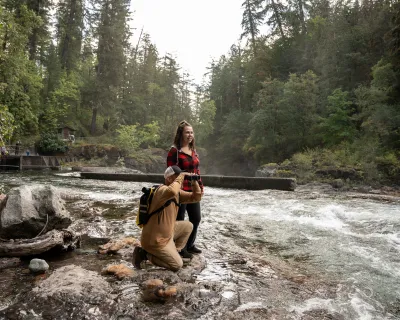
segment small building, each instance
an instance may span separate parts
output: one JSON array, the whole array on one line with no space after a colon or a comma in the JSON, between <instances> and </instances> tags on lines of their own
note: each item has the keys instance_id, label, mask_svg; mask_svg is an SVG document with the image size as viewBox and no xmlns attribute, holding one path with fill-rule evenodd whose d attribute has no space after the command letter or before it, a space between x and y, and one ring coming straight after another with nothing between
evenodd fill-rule
<instances>
[{"instance_id":1,"label":"small building","mask_svg":"<svg viewBox=\"0 0 400 320\"><path fill-rule=\"evenodd\" d=\"M74 142L75 140L75 134L74 134L76 130L68 126L58 127L58 133L61 140L65 141L69 141Z\"/></svg>"}]
</instances>

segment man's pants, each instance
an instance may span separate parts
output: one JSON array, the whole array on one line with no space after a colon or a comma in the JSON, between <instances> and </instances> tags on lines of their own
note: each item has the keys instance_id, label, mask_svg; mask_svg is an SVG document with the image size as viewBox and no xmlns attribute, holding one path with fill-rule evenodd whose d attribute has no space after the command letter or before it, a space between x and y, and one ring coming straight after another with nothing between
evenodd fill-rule
<instances>
[{"instance_id":1,"label":"man's pants","mask_svg":"<svg viewBox=\"0 0 400 320\"><path fill-rule=\"evenodd\" d=\"M170 270L175 271L179 270L183 266L183 262L178 252L182 250L185 246L190 235L192 231L193 227L192 223L188 221L176 221L174 229L174 235L167 244L166 246L151 253L147 252L147 258L155 265L166 268Z\"/></svg>"}]
</instances>

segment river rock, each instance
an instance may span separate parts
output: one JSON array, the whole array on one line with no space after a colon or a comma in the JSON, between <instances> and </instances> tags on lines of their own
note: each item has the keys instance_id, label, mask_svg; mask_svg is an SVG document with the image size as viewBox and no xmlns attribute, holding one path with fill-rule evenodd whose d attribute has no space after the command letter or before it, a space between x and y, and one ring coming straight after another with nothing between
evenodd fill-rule
<instances>
[{"instance_id":1,"label":"river rock","mask_svg":"<svg viewBox=\"0 0 400 320\"><path fill-rule=\"evenodd\" d=\"M334 188L339 189L344 187L344 181L341 179L336 179L331 182L333 183L331 183Z\"/></svg>"},{"instance_id":2,"label":"river rock","mask_svg":"<svg viewBox=\"0 0 400 320\"><path fill-rule=\"evenodd\" d=\"M35 258L31 260L29 266L29 270L33 273L45 273L49 268L49 266L45 260Z\"/></svg>"},{"instance_id":3,"label":"river rock","mask_svg":"<svg viewBox=\"0 0 400 320\"><path fill-rule=\"evenodd\" d=\"M145 289L153 289L155 288L163 285L163 281L160 279L151 279L147 280L142 283L142 287Z\"/></svg>"},{"instance_id":4,"label":"river rock","mask_svg":"<svg viewBox=\"0 0 400 320\"><path fill-rule=\"evenodd\" d=\"M107 267L103 270L103 273L108 274L112 274L116 276L118 280L123 280L121 279L129 278L133 277L135 273L134 270L133 270L129 268L124 264L120 264L116 265L111 265Z\"/></svg>"},{"instance_id":5,"label":"river rock","mask_svg":"<svg viewBox=\"0 0 400 320\"><path fill-rule=\"evenodd\" d=\"M68 212L65 208L65 204L56 188L52 186L45 186L35 185L33 186L23 186L13 190L9 193L4 207L0 212L0 238L11 239L31 239L50 230L57 229L59 230L67 228L72 222L71 218Z\"/></svg>"},{"instance_id":6,"label":"river rock","mask_svg":"<svg viewBox=\"0 0 400 320\"><path fill-rule=\"evenodd\" d=\"M109 283L100 275L96 272L88 270L76 265L68 265L55 270L47 279L40 282L38 286L33 288L28 302L24 305L28 310L32 309L38 314L42 314L43 318L54 319L94 319L98 320L107 319L111 319L114 312L115 303L112 299L116 298L111 295L112 289ZM19 303L19 308L25 307Z\"/></svg>"},{"instance_id":7,"label":"river rock","mask_svg":"<svg viewBox=\"0 0 400 320\"><path fill-rule=\"evenodd\" d=\"M143 301L148 302L154 302L158 301L163 302L173 297L176 297L178 292L177 293L177 288L174 286L169 286L167 287L163 286L162 286L150 289L145 289L143 292Z\"/></svg>"},{"instance_id":8,"label":"river rock","mask_svg":"<svg viewBox=\"0 0 400 320\"><path fill-rule=\"evenodd\" d=\"M103 254L115 254L120 250L123 248L130 247L132 252L133 252L133 246L135 245L139 245L140 243L135 238L131 237L126 237L128 238L112 240L109 242L103 245L99 246L98 253Z\"/></svg>"}]
</instances>

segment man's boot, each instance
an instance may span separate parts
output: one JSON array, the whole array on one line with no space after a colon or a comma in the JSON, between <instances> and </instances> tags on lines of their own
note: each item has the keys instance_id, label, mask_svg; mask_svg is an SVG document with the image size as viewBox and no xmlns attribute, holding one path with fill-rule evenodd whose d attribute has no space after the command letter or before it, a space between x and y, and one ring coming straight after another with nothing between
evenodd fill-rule
<instances>
[{"instance_id":1,"label":"man's boot","mask_svg":"<svg viewBox=\"0 0 400 320\"><path fill-rule=\"evenodd\" d=\"M140 247L135 247L133 254L132 262L135 268L140 269L141 269L141 262L147 260L147 252L143 249Z\"/></svg>"},{"instance_id":2,"label":"man's boot","mask_svg":"<svg viewBox=\"0 0 400 320\"><path fill-rule=\"evenodd\" d=\"M179 253L182 258L187 258L191 259L193 256L192 254L188 252L186 248L183 248Z\"/></svg>"},{"instance_id":3,"label":"man's boot","mask_svg":"<svg viewBox=\"0 0 400 320\"><path fill-rule=\"evenodd\" d=\"M194 254L198 254L202 253L202 250L193 245L193 246L187 249L188 252Z\"/></svg>"}]
</instances>

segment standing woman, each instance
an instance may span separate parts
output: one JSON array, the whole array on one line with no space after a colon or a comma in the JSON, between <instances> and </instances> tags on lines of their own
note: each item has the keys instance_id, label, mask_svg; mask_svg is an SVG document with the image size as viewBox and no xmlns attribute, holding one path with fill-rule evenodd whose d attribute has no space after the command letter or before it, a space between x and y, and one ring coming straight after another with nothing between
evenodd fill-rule
<instances>
[{"instance_id":1,"label":"standing woman","mask_svg":"<svg viewBox=\"0 0 400 320\"><path fill-rule=\"evenodd\" d=\"M198 155L195 149L195 142L193 128L187 121L184 120L179 123L175 136L174 143L169 152L167 158L167 166L177 165L182 170L200 175L199 166L200 163ZM184 204L181 205L177 216L177 220L184 220L186 210L188 213L189 220L193 225L193 230L187 242L186 248L181 251L181 256L190 258L194 254L198 254L203 252L195 246L195 242L198 228L201 220L200 202L196 203ZM184 191L192 192L191 185L188 180L184 180L182 187ZM203 194L203 184L200 178L199 183L202 192Z\"/></svg>"}]
</instances>

